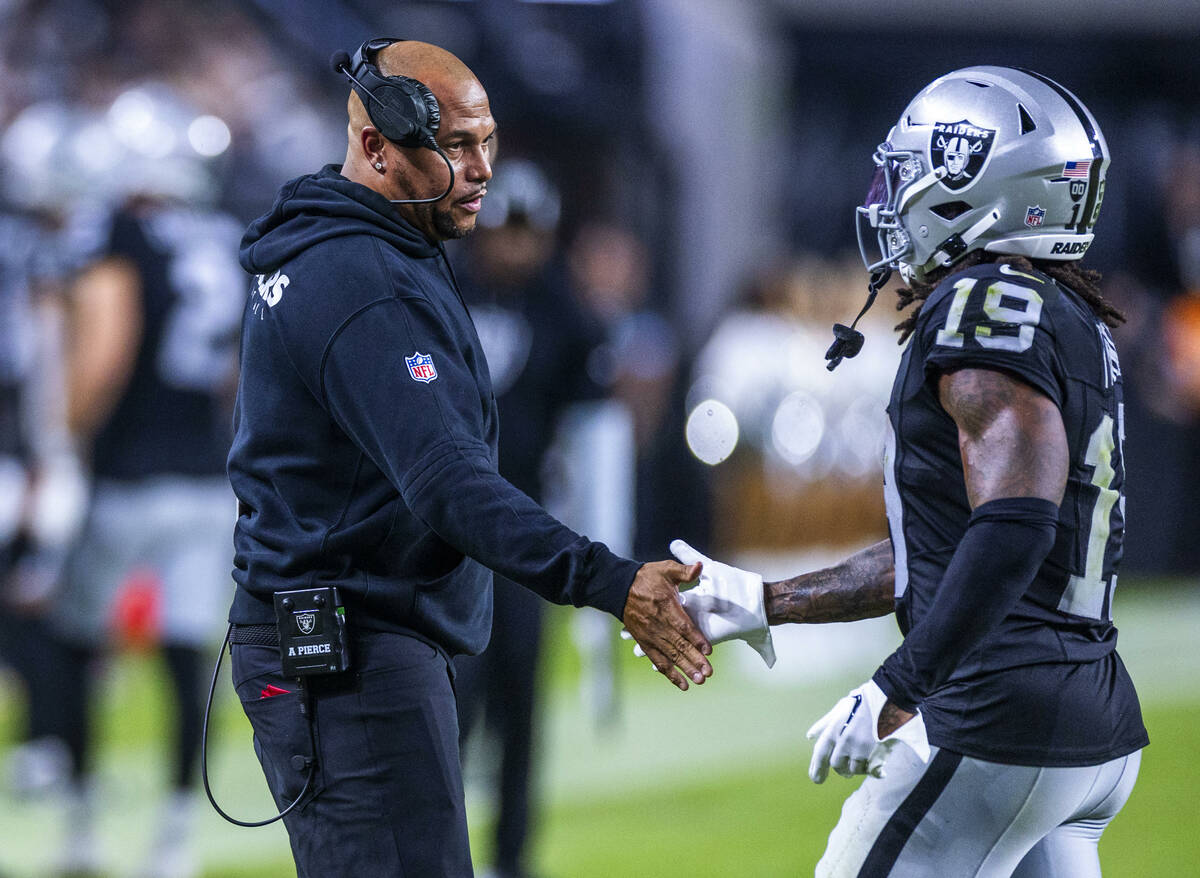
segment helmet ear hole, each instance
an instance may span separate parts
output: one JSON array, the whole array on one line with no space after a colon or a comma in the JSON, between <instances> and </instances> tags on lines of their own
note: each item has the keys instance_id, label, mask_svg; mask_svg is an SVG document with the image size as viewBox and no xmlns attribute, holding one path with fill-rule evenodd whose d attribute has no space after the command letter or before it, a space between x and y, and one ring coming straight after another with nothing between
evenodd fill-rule
<instances>
[{"instance_id":1,"label":"helmet ear hole","mask_svg":"<svg viewBox=\"0 0 1200 878\"><path fill-rule=\"evenodd\" d=\"M953 201L944 203L930 208L930 211L944 220L950 221L973 209L971 205L963 201Z\"/></svg>"}]
</instances>

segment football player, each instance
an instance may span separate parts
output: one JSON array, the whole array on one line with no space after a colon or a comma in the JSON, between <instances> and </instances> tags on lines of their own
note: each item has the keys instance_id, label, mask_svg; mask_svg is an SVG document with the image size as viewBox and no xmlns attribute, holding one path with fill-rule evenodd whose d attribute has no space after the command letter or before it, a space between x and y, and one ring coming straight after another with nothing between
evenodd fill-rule
<instances>
[{"instance_id":1,"label":"football player","mask_svg":"<svg viewBox=\"0 0 1200 878\"><path fill-rule=\"evenodd\" d=\"M938 78L916 96L874 155L877 175L860 210L860 245L876 291L894 269L906 280L900 304L917 306L898 328L907 345L892 389L885 457L885 492L890 538L833 567L760 587L757 575L708 561L682 542L674 546L681 561L705 560L700 586L687 596L686 608L712 642L738 636L761 648L769 623L853 621L894 611L905 640L868 681L845 696L808 731L817 741L808 774L819 784L831 769L844 776L869 775L847 801L816 871L819 876L1100 876L1097 839L1131 794L1146 738L1135 689L1115 649L1112 603L1124 533L1122 373L1110 329L1123 319L1098 293L1099 274L1081 268L1103 200L1109 150L1094 117L1071 91L1042 75L1010 67L972 67ZM831 364L856 352L852 328L839 327Z\"/></svg>"},{"instance_id":2,"label":"football player","mask_svg":"<svg viewBox=\"0 0 1200 878\"><path fill-rule=\"evenodd\" d=\"M93 495L82 534L68 564L55 615L60 634L76 653L75 667L85 670L111 639L123 585L158 583L157 625L153 599L126 621L148 614L150 630L131 632L162 645L175 715L170 800L161 811L161 825L142 874L149 876L187 876L198 869L191 844L205 671L230 587L228 526L234 515L234 500L224 475L235 370L236 328L244 301L243 282L235 257L241 224L209 206L215 183L200 156L188 152L154 153L147 155L130 146L114 171L117 208L105 220L100 249L72 283L68 335L68 419L93 476ZM84 672L62 691L76 780L70 867L95 868L87 713L91 675ZM166 88L149 83L123 93L113 107L135 104L180 142L194 111Z\"/></svg>"},{"instance_id":3,"label":"football player","mask_svg":"<svg viewBox=\"0 0 1200 878\"><path fill-rule=\"evenodd\" d=\"M78 526L84 488L61 425L60 389L57 370L56 298L61 276L52 217L37 204L15 196L12 165L5 160L1 170L3 189L0 201L0 297L0 664L9 666L22 684L28 708L22 742L5 755L5 781L16 792L34 794L53 789L65 776L67 756L60 732L58 692L66 669L62 651L52 637L48 614L64 556Z\"/></svg>"}]
</instances>

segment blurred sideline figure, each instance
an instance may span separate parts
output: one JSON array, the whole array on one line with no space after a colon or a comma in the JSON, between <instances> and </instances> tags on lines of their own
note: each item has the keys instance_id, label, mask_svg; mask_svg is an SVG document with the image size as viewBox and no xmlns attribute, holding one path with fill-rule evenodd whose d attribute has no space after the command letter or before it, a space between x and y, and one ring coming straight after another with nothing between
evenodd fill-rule
<instances>
[{"instance_id":1,"label":"blurred sideline figure","mask_svg":"<svg viewBox=\"0 0 1200 878\"><path fill-rule=\"evenodd\" d=\"M859 217L862 252L875 290L897 269L908 285L898 290L901 304L917 306L898 327L907 343L890 396L884 487L890 537L833 567L763 586L759 576L709 561L684 543L673 546L684 563L705 562L701 582L685 606L712 641L736 637L760 644L770 623L851 621L895 612L905 640L866 682L838 701L808 732L816 740L809 775L821 784L831 768L844 777L868 775L846 803L815 872L819 876L1014 876L1018 878L1099 878L1098 840L1132 793L1147 737L1135 688L1116 650L1113 598L1125 535L1123 375L1110 329L1125 319L1098 292L1099 275L1077 265L1092 243L1110 155L1095 118L1072 93L1047 77L1010 67L973 67L940 77L919 93L875 153L876 174ZM827 359L855 355L843 326Z\"/></svg>"},{"instance_id":2,"label":"blurred sideline figure","mask_svg":"<svg viewBox=\"0 0 1200 878\"><path fill-rule=\"evenodd\" d=\"M674 532L698 533L705 529L704 473L695 470L691 457L679 461L681 424L674 419L683 408L673 402L680 371L680 351L675 331L662 315L646 307L651 285L651 266L646 247L626 226L603 218L590 220L575 232L565 255L571 294L582 310L602 328L603 343L589 355L588 370L594 381L610 390L609 419L586 422L574 419L560 436L553 456L560 472L574 476L552 484L553 504L559 504L558 489L566 489L566 515L583 515L581 529L598 532L636 557L658 555ZM595 614L581 613L571 619L571 634L581 660L581 692L583 704L597 729L612 729L619 723L620 711L615 645L610 626ZM631 467L628 476L597 477L591 470L606 455L620 471ZM581 504L577 488L589 485L593 492Z\"/></svg>"},{"instance_id":3,"label":"blurred sideline figure","mask_svg":"<svg viewBox=\"0 0 1200 878\"><path fill-rule=\"evenodd\" d=\"M554 246L560 211L558 192L539 168L528 160L510 159L496 166L461 281L487 360L500 413L499 472L537 501L546 502L547 453L557 432L573 427L567 469L579 462L589 470L570 481L596 488L622 481L621 472L599 463L585 436L600 430L608 437L607 446L630 449L628 419L603 401L605 389L588 370L589 361L603 340L603 331L573 303ZM492 633L488 649L476 656L458 656L456 686L463 748L482 714L499 747L498 801L492 877L523 878L529 875L525 856L531 820L532 761L536 732L538 674L545 604L537 595L497 574L495 581ZM628 551L628 539L614 539L581 505L578 501L554 510L567 523L619 551ZM610 639L613 631L601 614L577 613L572 621L587 617L601 622ZM623 481L627 485L631 475L627 461Z\"/></svg>"},{"instance_id":4,"label":"blurred sideline figure","mask_svg":"<svg viewBox=\"0 0 1200 878\"><path fill-rule=\"evenodd\" d=\"M665 317L646 303L652 296L652 264L646 247L626 225L609 220L595 220L585 225L574 235L567 256L573 293L586 311L596 316L605 329L605 344L589 365L597 379L612 388L612 397L626 407L632 416L636 458L633 554L649 556L659 554L675 532L707 533L708 504L705 469L688 452L682 442L686 372L678 334Z\"/></svg>"},{"instance_id":5,"label":"blurred sideline figure","mask_svg":"<svg viewBox=\"0 0 1200 878\"><path fill-rule=\"evenodd\" d=\"M59 687L68 669L63 652L50 634L49 611L67 548L78 526L84 502L84 486L64 428L57 300L67 262L56 242L66 203L62 187L21 163L26 135L46 121L62 118L62 107L41 104L18 116L0 138L0 238L4 243L0 250L0 661L8 664L23 686L27 706L25 727L18 733L20 744L6 755L3 778L11 791L28 795L53 791L65 780L69 759L61 733Z\"/></svg>"},{"instance_id":6,"label":"blurred sideline figure","mask_svg":"<svg viewBox=\"0 0 1200 878\"><path fill-rule=\"evenodd\" d=\"M123 617L133 636L160 643L169 675L174 720L169 799L141 875L174 878L196 874L197 860L190 844L205 669L230 591L228 526L233 516L233 499L224 475L237 325L244 297L236 253L241 224L207 206L215 195L214 182L201 157L187 148L186 133L195 113L167 88L153 83L124 92L108 114L115 127L125 112L143 121L144 152L128 144L116 144L106 197L116 207L91 234L100 245L70 290L68 342L68 420L93 479L92 498L81 538L70 558L55 614L58 631L72 652L75 672L63 692L66 736L73 756L74 780L69 818L72 828L63 866L74 874L91 874L102 868L94 828L98 805L92 766L93 666ZM129 128L113 127L114 137L129 136Z\"/></svg>"},{"instance_id":7,"label":"blurred sideline figure","mask_svg":"<svg viewBox=\"0 0 1200 878\"><path fill-rule=\"evenodd\" d=\"M1167 303L1163 314L1162 329L1165 352L1164 380L1155 401L1160 413L1173 423L1169 432L1182 435L1179 471L1189 473L1200 472L1200 442L1196 442L1196 431L1200 424L1200 147L1189 143L1175 151L1167 177L1165 212L1178 280L1178 290ZM1168 489L1170 494L1179 498L1173 505L1176 522L1170 554L1182 570L1196 571L1200 567L1200 542L1194 538L1200 526L1200 506L1186 490L1194 485L1192 479L1177 480Z\"/></svg>"}]
</instances>

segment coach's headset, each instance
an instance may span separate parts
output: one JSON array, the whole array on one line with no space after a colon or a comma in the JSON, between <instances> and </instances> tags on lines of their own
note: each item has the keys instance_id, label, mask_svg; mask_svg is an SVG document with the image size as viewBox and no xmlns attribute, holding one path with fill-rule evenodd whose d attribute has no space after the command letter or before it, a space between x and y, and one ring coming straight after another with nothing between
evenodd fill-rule
<instances>
[{"instance_id":1,"label":"coach's headset","mask_svg":"<svg viewBox=\"0 0 1200 878\"><path fill-rule=\"evenodd\" d=\"M373 125L386 138L399 147L431 149L442 158L450 172L450 181L445 191L437 196L423 199L388 199L395 204L420 204L437 202L451 193L455 180L454 167L435 139L440 123L440 110L437 99L429 88L418 80L404 76L384 76L374 62L376 53L394 43L404 41L396 38L377 38L364 42L351 57L346 51L335 52L329 60L333 71L344 75L360 98Z\"/></svg>"}]
</instances>

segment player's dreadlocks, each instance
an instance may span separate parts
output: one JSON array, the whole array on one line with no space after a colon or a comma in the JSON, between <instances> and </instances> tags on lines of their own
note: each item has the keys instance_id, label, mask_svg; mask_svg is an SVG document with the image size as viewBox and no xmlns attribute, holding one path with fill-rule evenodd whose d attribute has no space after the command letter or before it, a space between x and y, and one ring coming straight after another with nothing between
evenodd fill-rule
<instances>
[{"instance_id":1,"label":"player's dreadlocks","mask_svg":"<svg viewBox=\"0 0 1200 878\"><path fill-rule=\"evenodd\" d=\"M996 262L1009 265L1018 270L1026 271L1037 270L1076 293L1107 326L1114 327L1126 321L1125 315L1102 297L1099 288L1101 272L1081 267L1077 261L1066 262L1045 260L1031 260L1021 256L1002 256L981 250L974 250L952 266L931 271L924 282L913 281L898 290L897 311L902 311L915 302L917 306L895 329L901 333L899 343L904 343L913 332L924 301L942 279L950 275L969 267L987 262Z\"/></svg>"}]
</instances>

